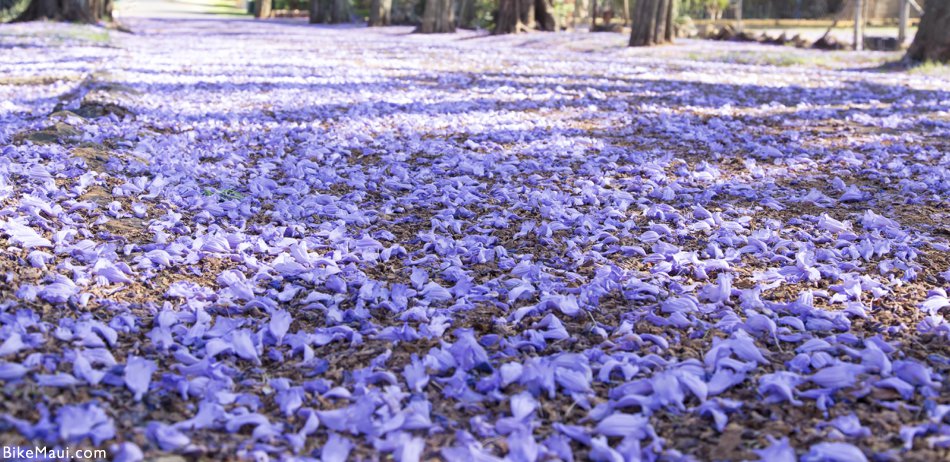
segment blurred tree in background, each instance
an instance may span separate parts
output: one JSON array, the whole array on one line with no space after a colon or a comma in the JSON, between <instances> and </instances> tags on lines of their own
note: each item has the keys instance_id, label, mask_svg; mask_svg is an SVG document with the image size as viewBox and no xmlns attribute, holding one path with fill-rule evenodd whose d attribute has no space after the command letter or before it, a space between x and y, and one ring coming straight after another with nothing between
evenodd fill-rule
<instances>
[{"instance_id":1,"label":"blurred tree in background","mask_svg":"<svg viewBox=\"0 0 950 462\"><path fill-rule=\"evenodd\" d=\"M368 25L371 27L387 26L391 24L392 0L372 0L370 3Z\"/></svg>"},{"instance_id":2,"label":"blurred tree in background","mask_svg":"<svg viewBox=\"0 0 950 462\"><path fill-rule=\"evenodd\" d=\"M696 18L721 19L724 12L730 7L730 0L679 0L679 6L678 10L680 14Z\"/></svg>"},{"instance_id":3,"label":"blurred tree in background","mask_svg":"<svg viewBox=\"0 0 950 462\"><path fill-rule=\"evenodd\" d=\"M494 33L499 34L514 33L531 30L554 31L558 29L558 20L555 15L554 2L550 0L500 0Z\"/></svg>"},{"instance_id":4,"label":"blurred tree in background","mask_svg":"<svg viewBox=\"0 0 950 462\"><path fill-rule=\"evenodd\" d=\"M950 62L950 0L931 0L924 5L924 13L914 40L907 53L907 58L913 61L929 61Z\"/></svg>"},{"instance_id":5,"label":"blurred tree in background","mask_svg":"<svg viewBox=\"0 0 950 462\"><path fill-rule=\"evenodd\" d=\"M455 32L456 28L454 11L456 3L452 0L426 0L422 19L417 31L423 33L446 33Z\"/></svg>"},{"instance_id":6,"label":"blurred tree in background","mask_svg":"<svg viewBox=\"0 0 950 462\"><path fill-rule=\"evenodd\" d=\"M309 17L311 23L321 23L334 24L352 22L352 8L349 0L310 0Z\"/></svg>"},{"instance_id":7,"label":"blurred tree in background","mask_svg":"<svg viewBox=\"0 0 950 462\"><path fill-rule=\"evenodd\" d=\"M630 46L652 46L672 42L675 34L674 29L674 23L677 15L676 10L677 4L676 0L637 0L636 5L633 11L630 41Z\"/></svg>"},{"instance_id":8,"label":"blurred tree in background","mask_svg":"<svg viewBox=\"0 0 950 462\"><path fill-rule=\"evenodd\" d=\"M23 8L12 20L17 21L30 21L47 19L51 20L84 23L93 23L112 20L113 0L30 0L25 4L17 0L0 0L0 12L14 11L18 7Z\"/></svg>"}]
</instances>

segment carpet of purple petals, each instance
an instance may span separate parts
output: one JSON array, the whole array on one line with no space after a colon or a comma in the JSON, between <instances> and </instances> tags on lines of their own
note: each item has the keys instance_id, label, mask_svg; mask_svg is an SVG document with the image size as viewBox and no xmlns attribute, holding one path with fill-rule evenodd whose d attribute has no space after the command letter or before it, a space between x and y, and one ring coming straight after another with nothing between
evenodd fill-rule
<instances>
[{"instance_id":1,"label":"carpet of purple petals","mask_svg":"<svg viewBox=\"0 0 950 462\"><path fill-rule=\"evenodd\" d=\"M775 67L684 59L720 52L762 54L760 46L694 43L651 50L626 50L619 35L540 35L493 37L408 35L408 29L324 28L252 21L138 20L133 35L51 24L3 26L0 45L0 441L8 444L106 448L122 462L173 454L189 458L450 460L761 460L776 461L946 460L950 455L950 228L950 81L941 77L801 66Z\"/></svg>"}]
</instances>

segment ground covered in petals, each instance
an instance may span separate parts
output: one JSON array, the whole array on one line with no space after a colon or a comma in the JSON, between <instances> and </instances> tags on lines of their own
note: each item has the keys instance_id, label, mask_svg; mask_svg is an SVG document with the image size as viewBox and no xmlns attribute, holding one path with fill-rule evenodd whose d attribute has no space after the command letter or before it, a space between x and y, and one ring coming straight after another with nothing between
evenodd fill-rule
<instances>
[{"instance_id":1,"label":"ground covered in petals","mask_svg":"<svg viewBox=\"0 0 950 462\"><path fill-rule=\"evenodd\" d=\"M7 445L108 449L116 460L134 461L170 453L189 458L461 460L757 460L784 461L943 460L950 458L950 172L950 75L870 70L883 55L821 52L742 44L692 42L651 50L627 49L620 34L537 34L503 37L411 35L409 28L315 27L292 21L131 19L134 35L69 25L32 24L0 27L0 438Z\"/></svg>"}]
</instances>

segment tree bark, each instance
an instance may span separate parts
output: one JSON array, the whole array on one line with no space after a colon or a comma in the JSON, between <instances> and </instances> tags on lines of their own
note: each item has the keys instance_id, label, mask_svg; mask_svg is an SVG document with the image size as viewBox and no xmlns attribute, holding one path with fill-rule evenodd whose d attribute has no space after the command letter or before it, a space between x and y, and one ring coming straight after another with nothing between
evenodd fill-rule
<instances>
[{"instance_id":1,"label":"tree bark","mask_svg":"<svg viewBox=\"0 0 950 462\"><path fill-rule=\"evenodd\" d=\"M596 27L597 5L598 0L590 0L590 30L593 31Z\"/></svg>"},{"instance_id":2,"label":"tree bark","mask_svg":"<svg viewBox=\"0 0 950 462\"><path fill-rule=\"evenodd\" d=\"M112 0L87 1L83 0L32 0L27 7L14 21L19 22L47 19L59 21L89 23L95 23L101 20L112 20Z\"/></svg>"},{"instance_id":3,"label":"tree bark","mask_svg":"<svg viewBox=\"0 0 950 462\"><path fill-rule=\"evenodd\" d=\"M910 3L906 0L900 0L899 13L899 26L898 39L899 47L903 48L906 42L907 36L907 26L909 15Z\"/></svg>"},{"instance_id":4,"label":"tree bark","mask_svg":"<svg viewBox=\"0 0 950 462\"><path fill-rule=\"evenodd\" d=\"M269 18L271 15L272 4L272 0L255 0L255 18Z\"/></svg>"},{"instance_id":5,"label":"tree bark","mask_svg":"<svg viewBox=\"0 0 950 462\"><path fill-rule=\"evenodd\" d=\"M535 15L536 9L534 0L523 0L519 2L519 14L520 20L524 27L529 30L535 28Z\"/></svg>"},{"instance_id":6,"label":"tree bark","mask_svg":"<svg viewBox=\"0 0 950 462\"><path fill-rule=\"evenodd\" d=\"M522 23L520 14L521 8L520 4L522 0L500 0L498 13L496 21L495 34L506 34L517 33L525 30L524 24Z\"/></svg>"},{"instance_id":7,"label":"tree bark","mask_svg":"<svg viewBox=\"0 0 950 462\"><path fill-rule=\"evenodd\" d=\"M387 26L391 24L391 20L392 0L372 0L370 6L370 16L368 25L371 27Z\"/></svg>"},{"instance_id":8,"label":"tree bark","mask_svg":"<svg viewBox=\"0 0 950 462\"><path fill-rule=\"evenodd\" d=\"M417 28L417 32L424 33L450 33L455 32L454 7L453 0L426 0L424 11L420 26Z\"/></svg>"},{"instance_id":9,"label":"tree bark","mask_svg":"<svg viewBox=\"0 0 950 462\"><path fill-rule=\"evenodd\" d=\"M743 6L743 0L738 0L735 8L736 30L740 32L743 30L742 14Z\"/></svg>"},{"instance_id":10,"label":"tree bark","mask_svg":"<svg viewBox=\"0 0 950 462\"><path fill-rule=\"evenodd\" d=\"M677 16L677 0L667 0L665 3L665 16L662 17L663 21L663 25L662 27L658 24L657 34L663 33L664 43L672 43L675 36L675 28L674 24Z\"/></svg>"},{"instance_id":11,"label":"tree bark","mask_svg":"<svg viewBox=\"0 0 950 462\"><path fill-rule=\"evenodd\" d=\"M333 24L346 23L350 21L350 13L351 13L349 0L312 0L311 3L309 22L313 24L316 23L326 23Z\"/></svg>"},{"instance_id":12,"label":"tree bark","mask_svg":"<svg viewBox=\"0 0 950 462\"><path fill-rule=\"evenodd\" d=\"M309 24L316 24L320 22L320 13L321 15L320 6L320 0L310 0L309 7Z\"/></svg>"},{"instance_id":13,"label":"tree bark","mask_svg":"<svg viewBox=\"0 0 950 462\"><path fill-rule=\"evenodd\" d=\"M535 0L535 19L537 29L543 31L558 31L559 25L554 10L553 0Z\"/></svg>"},{"instance_id":14,"label":"tree bark","mask_svg":"<svg viewBox=\"0 0 950 462\"><path fill-rule=\"evenodd\" d=\"M674 35L673 23L676 15L675 0L638 0L633 17L629 46L653 46L672 42Z\"/></svg>"},{"instance_id":15,"label":"tree bark","mask_svg":"<svg viewBox=\"0 0 950 462\"><path fill-rule=\"evenodd\" d=\"M853 42L853 48L855 51L859 51L863 50L864 34L864 10L864 6L861 0L854 0L854 19Z\"/></svg>"},{"instance_id":16,"label":"tree bark","mask_svg":"<svg viewBox=\"0 0 950 462\"><path fill-rule=\"evenodd\" d=\"M929 61L950 62L950 2L943 0L928 0L924 6L924 12L919 24L918 30L912 43L907 53L906 58L913 61Z\"/></svg>"},{"instance_id":17,"label":"tree bark","mask_svg":"<svg viewBox=\"0 0 950 462\"><path fill-rule=\"evenodd\" d=\"M524 32L535 28L542 31L556 31L559 27L554 11L553 0L499 0L499 7L494 34L504 34Z\"/></svg>"},{"instance_id":18,"label":"tree bark","mask_svg":"<svg viewBox=\"0 0 950 462\"><path fill-rule=\"evenodd\" d=\"M653 34L657 39L657 43L666 43L660 40L662 36L665 40L666 34L665 32L666 30L668 9L666 3L661 1L657 11L655 26L654 24L655 29Z\"/></svg>"},{"instance_id":19,"label":"tree bark","mask_svg":"<svg viewBox=\"0 0 950 462\"><path fill-rule=\"evenodd\" d=\"M477 16L477 6L475 0L460 0L458 8L458 16L456 19L456 24L458 28L469 29L473 28L473 25Z\"/></svg>"},{"instance_id":20,"label":"tree bark","mask_svg":"<svg viewBox=\"0 0 950 462\"><path fill-rule=\"evenodd\" d=\"M457 27L465 29L472 28L472 24L474 23L477 14L475 0L461 0L461 3L459 7L459 16L457 20Z\"/></svg>"}]
</instances>

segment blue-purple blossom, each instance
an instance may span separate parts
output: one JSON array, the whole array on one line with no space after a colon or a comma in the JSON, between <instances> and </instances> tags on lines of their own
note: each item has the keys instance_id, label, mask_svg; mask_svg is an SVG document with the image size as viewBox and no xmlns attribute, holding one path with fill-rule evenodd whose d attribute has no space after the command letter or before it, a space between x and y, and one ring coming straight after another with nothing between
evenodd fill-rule
<instances>
[{"instance_id":1,"label":"blue-purple blossom","mask_svg":"<svg viewBox=\"0 0 950 462\"><path fill-rule=\"evenodd\" d=\"M327 441L324 445L321 451L321 460L327 462L345 462L348 458L349 454L352 449L353 444L350 440L335 433L331 433Z\"/></svg>"},{"instance_id":2,"label":"blue-purple blossom","mask_svg":"<svg viewBox=\"0 0 950 462\"><path fill-rule=\"evenodd\" d=\"M771 444L766 448L755 451L762 461L779 462L797 462L795 451L790 445L787 437L783 437L779 440L769 437Z\"/></svg>"},{"instance_id":3,"label":"blue-purple blossom","mask_svg":"<svg viewBox=\"0 0 950 462\"><path fill-rule=\"evenodd\" d=\"M865 462L868 460L861 450L854 446L848 443L836 442L827 442L813 445L801 460L809 462Z\"/></svg>"},{"instance_id":4,"label":"blue-purple blossom","mask_svg":"<svg viewBox=\"0 0 950 462\"><path fill-rule=\"evenodd\" d=\"M112 419L99 407L94 403L88 403L84 405L65 405L58 409L55 420L59 430L59 437L64 441L70 443L77 443L87 439L96 446L115 437L115 428Z\"/></svg>"},{"instance_id":5,"label":"blue-purple blossom","mask_svg":"<svg viewBox=\"0 0 950 462\"><path fill-rule=\"evenodd\" d=\"M649 433L649 421L646 417L639 415L616 413L605 418L597 424L596 429L597 433L608 436L632 437L639 439L645 438Z\"/></svg>"},{"instance_id":6,"label":"blue-purple blossom","mask_svg":"<svg viewBox=\"0 0 950 462\"><path fill-rule=\"evenodd\" d=\"M141 449L135 443L129 442L124 442L112 448L113 460L116 462L139 462L144 460L144 455Z\"/></svg>"},{"instance_id":7,"label":"blue-purple blossom","mask_svg":"<svg viewBox=\"0 0 950 462\"><path fill-rule=\"evenodd\" d=\"M14 381L20 379L28 372L27 368L19 364L6 362L0 362L0 380L8 382Z\"/></svg>"},{"instance_id":8,"label":"blue-purple blossom","mask_svg":"<svg viewBox=\"0 0 950 462\"><path fill-rule=\"evenodd\" d=\"M133 392L135 401L139 401L148 391L152 376L157 369L155 362L136 356L129 356L125 366L124 377L124 381L127 387Z\"/></svg>"},{"instance_id":9,"label":"blue-purple blossom","mask_svg":"<svg viewBox=\"0 0 950 462\"><path fill-rule=\"evenodd\" d=\"M188 445L192 441L186 435L171 425L159 422L150 422L146 431L151 441L164 451L173 451L178 450Z\"/></svg>"}]
</instances>

